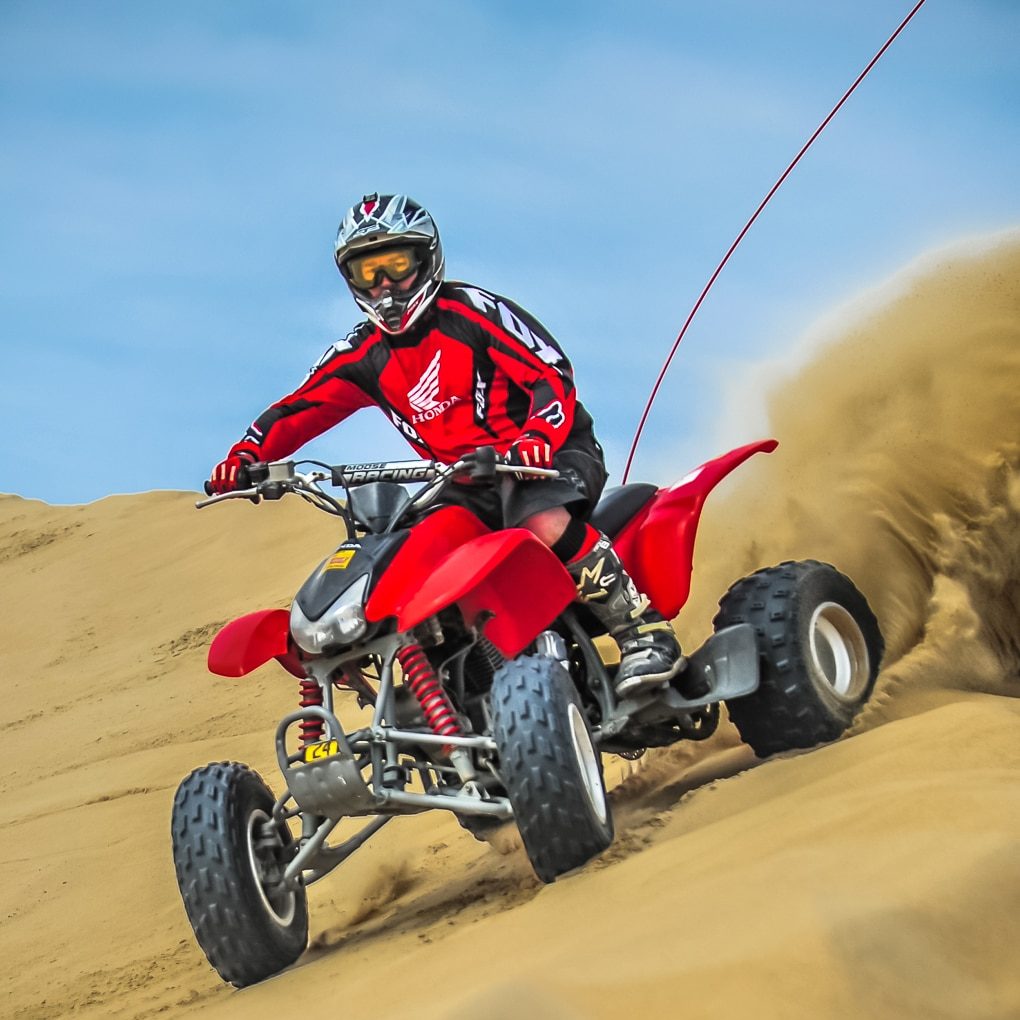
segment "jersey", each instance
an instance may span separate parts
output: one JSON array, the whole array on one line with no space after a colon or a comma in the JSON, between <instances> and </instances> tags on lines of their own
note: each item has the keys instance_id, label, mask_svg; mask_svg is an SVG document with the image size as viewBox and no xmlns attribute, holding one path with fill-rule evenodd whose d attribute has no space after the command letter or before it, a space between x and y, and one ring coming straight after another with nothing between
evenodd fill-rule
<instances>
[{"instance_id":1,"label":"jersey","mask_svg":"<svg viewBox=\"0 0 1020 1020\"><path fill-rule=\"evenodd\" d=\"M446 282L441 286L428 316L404 333L390 336L366 320L345 339L332 345L297 390L273 404L258 417L232 452L243 450L263 461L282 459L363 407L378 406L420 456L450 464L480 446L493 446L502 454L526 432L546 438L555 453L575 430L591 434L592 420L576 398L571 365L558 344L541 323L509 299L464 283Z\"/></svg>"}]
</instances>

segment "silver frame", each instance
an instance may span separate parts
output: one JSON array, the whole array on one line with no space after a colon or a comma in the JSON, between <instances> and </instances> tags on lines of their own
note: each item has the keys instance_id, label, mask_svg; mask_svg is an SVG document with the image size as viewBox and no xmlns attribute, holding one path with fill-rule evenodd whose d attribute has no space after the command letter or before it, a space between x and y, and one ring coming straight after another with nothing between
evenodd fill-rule
<instances>
[{"instance_id":1,"label":"silver frame","mask_svg":"<svg viewBox=\"0 0 1020 1020\"><path fill-rule=\"evenodd\" d=\"M411 635L400 634L381 637L329 658L312 660L305 666L309 677L317 682L323 694L323 707L311 706L290 713L279 722L275 737L277 760L287 787L274 806L274 820L279 824L294 816L302 819L302 831L297 852L285 870L285 884L312 883L329 874L394 817L436 809L509 821L514 815L507 797L487 797L477 784L467 782L470 794L417 793L384 786L385 771L400 767L401 749L424 745L445 745L491 753L497 749L493 738L482 735L447 736L402 729L393 724L394 663L401 648L416 643ZM379 686L371 724L348 734L335 714L332 676L346 663L373 654L382 657ZM325 723L328 739L336 739L340 753L318 762L303 764L303 749L288 754L286 743L288 731L302 720L318 719ZM332 847L325 841L344 818L376 815L357 834ZM311 789L302 790L296 780L308 775L310 788L316 771L321 772L320 794ZM441 766L421 764L417 771L441 770ZM287 809L290 800L297 806Z\"/></svg>"}]
</instances>

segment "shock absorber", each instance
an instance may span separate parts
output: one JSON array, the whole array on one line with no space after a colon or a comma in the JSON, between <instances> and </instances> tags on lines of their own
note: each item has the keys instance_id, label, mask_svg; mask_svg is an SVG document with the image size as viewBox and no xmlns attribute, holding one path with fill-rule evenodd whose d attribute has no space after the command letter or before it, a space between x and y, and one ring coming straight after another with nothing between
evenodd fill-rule
<instances>
[{"instance_id":1,"label":"shock absorber","mask_svg":"<svg viewBox=\"0 0 1020 1020\"><path fill-rule=\"evenodd\" d=\"M300 720L301 748L303 749L322 740L324 724L322 719L318 717L313 717ZM304 708L312 706L323 707L323 692L318 682L310 677L300 681L300 707Z\"/></svg>"},{"instance_id":2,"label":"shock absorber","mask_svg":"<svg viewBox=\"0 0 1020 1020\"><path fill-rule=\"evenodd\" d=\"M418 700L427 723L434 733L441 736L459 736L462 731L457 715L421 645L416 644L404 647L396 656L403 670L406 684ZM476 779L477 774L471 752L463 747L444 745L441 750L454 766L462 782L466 784Z\"/></svg>"},{"instance_id":3,"label":"shock absorber","mask_svg":"<svg viewBox=\"0 0 1020 1020\"><path fill-rule=\"evenodd\" d=\"M462 731L454 709L422 647L416 644L403 647L396 655L403 671L405 682L419 703L427 723L434 733L441 736L459 736Z\"/></svg>"}]
</instances>

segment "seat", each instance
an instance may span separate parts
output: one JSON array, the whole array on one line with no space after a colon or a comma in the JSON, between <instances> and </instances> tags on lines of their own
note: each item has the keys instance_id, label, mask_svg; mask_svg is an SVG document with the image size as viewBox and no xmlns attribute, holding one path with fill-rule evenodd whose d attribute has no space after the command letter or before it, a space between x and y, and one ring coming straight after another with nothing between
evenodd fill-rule
<instances>
[{"instance_id":1,"label":"seat","mask_svg":"<svg viewBox=\"0 0 1020 1020\"><path fill-rule=\"evenodd\" d=\"M652 483L630 483L609 489L603 495L591 516L590 523L613 540L624 527L652 498L659 489Z\"/></svg>"}]
</instances>

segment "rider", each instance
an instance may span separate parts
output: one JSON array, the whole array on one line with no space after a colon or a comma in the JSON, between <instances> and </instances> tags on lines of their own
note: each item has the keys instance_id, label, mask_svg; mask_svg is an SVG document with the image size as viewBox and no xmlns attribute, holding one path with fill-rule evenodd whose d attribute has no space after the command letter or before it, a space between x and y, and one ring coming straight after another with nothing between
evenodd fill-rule
<instances>
[{"instance_id":1,"label":"rider","mask_svg":"<svg viewBox=\"0 0 1020 1020\"><path fill-rule=\"evenodd\" d=\"M481 446L492 445L514 465L558 469L560 478L531 481L506 479L500 490L466 484L450 486L450 498L476 512L491 527L523 527L533 532L564 563L577 584L578 596L612 635L622 651L615 689L621 695L674 678L685 662L671 626L636 589L608 538L586 522L607 480L602 449L594 436L592 418L576 398L570 363L544 326L512 301L472 285L445 280L443 250L432 215L406 195L367 195L346 213L336 238L335 261L355 300L368 318L344 339L331 346L299 387L262 413L211 474L211 488L219 493L247 486L247 467L254 462L282 459L362 407L378 405L421 456L450 464Z\"/></svg>"}]
</instances>

